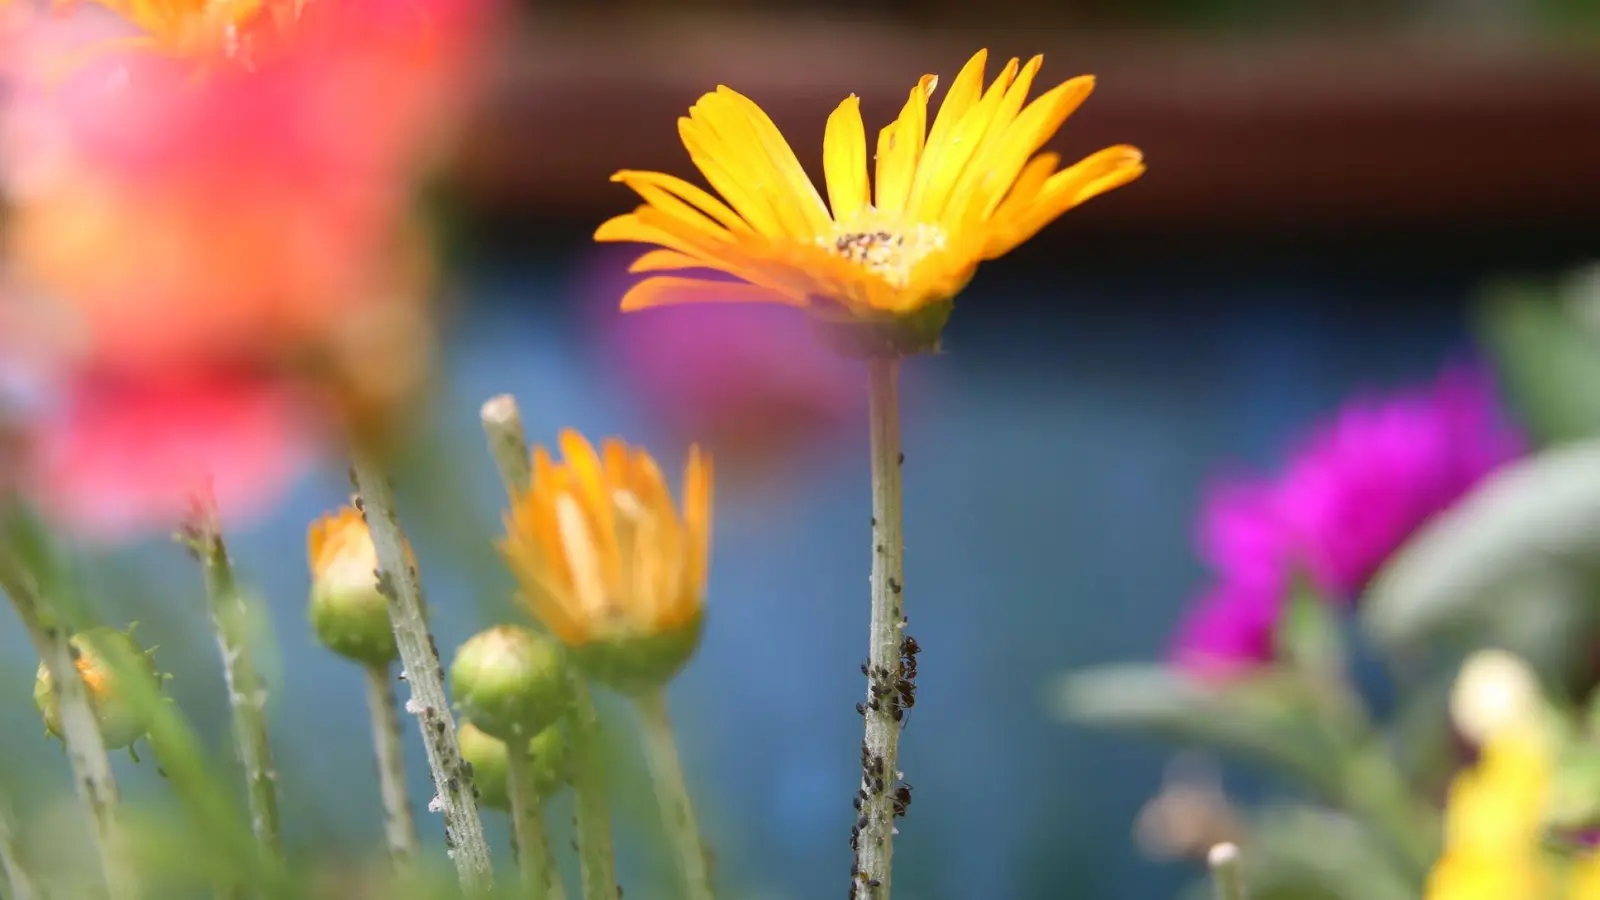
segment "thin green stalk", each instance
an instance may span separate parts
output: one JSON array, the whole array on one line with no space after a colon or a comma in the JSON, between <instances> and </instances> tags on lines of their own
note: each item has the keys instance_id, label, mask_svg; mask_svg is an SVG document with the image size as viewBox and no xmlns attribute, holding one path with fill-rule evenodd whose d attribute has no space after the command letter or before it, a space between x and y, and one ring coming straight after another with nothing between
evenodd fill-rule
<instances>
[{"instance_id":1,"label":"thin green stalk","mask_svg":"<svg viewBox=\"0 0 1600 900\"><path fill-rule=\"evenodd\" d=\"M388 665L365 665L364 669L383 809L386 841L392 862L397 870L408 869L417 860L419 844L414 818L406 788L402 735L391 671Z\"/></svg>"},{"instance_id":2,"label":"thin green stalk","mask_svg":"<svg viewBox=\"0 0 1600 900\"><path fill-rule=\"evenodd\" d=\"M615 873L613 842L604 768L599 717L586 682L578 677L575 681L574 706L567 719L569 746L572 760L575 803L575 817L583 900L621 900Z\"/></svg>"},{"instance_id":3,"label":"thin green stalk","mask_svg":"<svg viewBox=\"0 0 1600 900\"><path fill-rule=\"evenodd\" d=\"M1208 862L1216 900L1246 900L1247 896L1239 861L1239 852L1237 846L1231 843L1221 843L1212 847L1208 854Z\"/></svg>"},{"instance_id":4,"label":"thin green stalk","mask_svg":"<svg viewBox=\"0 0 1600 900\"><path fill-rule=\"evenodd\" d=\"M904 545L898 393L898 359L876 358L868 360L873 552L872 558L867 701L860 707L865 720L859 818L851 841L856 853L852 873L856 897L866 900L888 900L891 893L894 821L904 807L897 803L899 739L906 695L911 689L902 662L905 619L903 613Z\"/></svg>"},{"instance_id":5,"label":"thin green stalk","mask_svg":"<svg viewBox=\"0 0 1600 900\"><path fill-rule=\"evenodd\" d=\"M522 886L531 900L566 900L566 893L553 857L543 815L543 798L538 792L531 760L524 745L521 752L508 746L508 790Z\"/></svg>"},{"instance_id":6,"label":"thin green stalk","mask_svg":"<svg viewBox=\"0 0 1600 900\"><path fill-rule=\"evenodd\" d=\"M201 500L181 536L201 565L214 632L223 666L231 713L234 744L245 775L247 800L253 836L271 855L282 856L282 845L275 772L266 719L266 693L250 652L248 630L250 613L243 593L239 590L214 507L209 500Z\"/></svg>"},{"instance_id":7,"label":"thin green stalk","mask_svg":"<svg viewBox=\"0 0 1600 900\"><path fill-rule=\"evenodd\" d=\"M119 817L119 794L88 692L75 663L76 654L70 644L70 633L56 622L31 577L0 547L0 586L8 595L51 676L56 693L60 730L79 795L90 817L110 900L137 900L141 893Z\"/></svg>"},{"instance_id":8,"label":"thin green stalk","mask_svg":"<svg viewBox=\"0 0 1600 900\"><path fill-rule=\"evenodd\" d=\"M573 769L577 837L583 900L617 900L619 894L616 880L610 813L607 800L599 718L586 682L579 676L574 679L574 705L566 724ZM480 417L497 469L509 495L514 498L526 492L532 483L528 448L517 403L512 395L500 395L483 404Z\"/></svg>"},{"instance_id":9,"label":"thin green stalk","mask_svg":"<svg viewBox=\"0 0 1600 900\"><path fill-rule=\"evenodd\" d=\"M9 804L0 804L0 872L5 880L5 897L9 900L42 900L43 894L32 875L23 864L12 815Z\"/></svg>"},{"instance_id":10,"label":"thin green stalk","mask_svg":"<svg viewBox=\"0 0 1600 900\"><path fill-rule=\"evenodd\" d=\"M448 849L464 889L471 894L487 892L493 883L491 859L468 769L462 760L438 651L427 623L425 599L418 570L412 562L396 510L392 488L383 467L370 454L358 449L353 458L353 474L362 510L378 554L378 586L386 596L402 665L411 694L405 708L416 715L437 794L433 803L443 815Z\"/></svg>"},{"instance_id":11,"label":"thin green stalk","mask_svg":"<svg viewBox=\"0 0 1600 900\"><path fill-rule=\"evenodd\" d=\"M679 755L669 717L664 688L638 697L636 703L642 723L646 758L653 781L664 824L683 882L685 900L710 900L714 897L705 850L683 774Z\"/></svg>"}]
</instances>

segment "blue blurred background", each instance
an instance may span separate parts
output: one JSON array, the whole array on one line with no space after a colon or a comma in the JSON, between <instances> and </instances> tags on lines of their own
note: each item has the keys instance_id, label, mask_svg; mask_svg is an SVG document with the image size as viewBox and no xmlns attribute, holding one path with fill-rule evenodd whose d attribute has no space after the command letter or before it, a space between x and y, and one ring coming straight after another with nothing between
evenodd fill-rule
<instances>
[{"instance_id":1,"label":"blue blurred background","mask_svg":"<svg viewBox=\"0 0 1600 900\"><path fill-rule=\"evenodd\" d=\"M513 611L486 539L498 529L500 489L478 436L477 404L502 390L520 397L532 439L549 442L563 425L643 442L673 468L688 437L659 391L617 355L632 345L609 329L608 258L586 244L594 224L631 203L605 176L623 166L689 173L671 122L702 91L726 81L764 103L813 166L826 110L853 89L879 124L922 70L949 73L992 32L994 56L1046 52L1048 77L1096 71L1103 88L1062 135L1069 152L1123 140L1143 147L1152 167L1145 180L1070 214L1031 246L987 267L959 302L942 354L909 364L905 418L909 628L925 649L902 762L916 799L898 839L898 887L904 900L1172 897L1194 870L1143 859L1131 835L1134 817L1159 786L1168 749L1070 729L1051 718L1046 689L1055 675L1094 662L1158 657L1201 577L1190 532L1205 479L1229 465L1270 466L1298 432L1358 387L1404 384L1472 352L1469 305L1485 278L1556 271L1600 256L1600 69L1584 2L1151 2L763 5L541 2L514 36L447 195L457 276L431 438L402 487L444 648ZM869 552L864 420L845 398L785 453L763 449L719 483L706 641L672 693L683 750L728 897L787 900L835 895L845 887L857 754ZM239 571L265 599L282 665L270 674L292 843L374 845L379 831L359 673L316 647L305 620L304 526L349 493L341 470L308 478L270 516L231 536ZM224 756L227 715L195 578L175 546L157 542L99 560L113 620L140 619L139 635L177 676L170 689ZM38 729L27 695L33 667L23 634L8 627L6 728ZM65 769L51 745L21 742L13 775ZM626 895L650 898L657 860L625 859ZM134 793L159 791L149 763L124 765ZM645 787L622 776L641 806L634 829L654 827ZM421 753L410 747L414 797L429 796ZM39 778L15 786L23 796L52 789Z\"/></svg>"}]
</instances>

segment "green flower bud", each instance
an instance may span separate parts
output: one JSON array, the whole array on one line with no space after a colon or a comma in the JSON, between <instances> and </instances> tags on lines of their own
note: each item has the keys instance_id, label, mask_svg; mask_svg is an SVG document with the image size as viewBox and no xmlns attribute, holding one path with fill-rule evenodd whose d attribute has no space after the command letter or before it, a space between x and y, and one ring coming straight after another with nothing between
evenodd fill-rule
<instances>
[{"instance_id":1,"label":"green flower bud","mask_svg":"<svg viewBox=\"0 0 1600 900\"><path fill-rule=\"evenodd\" d=\"M349 506L312 524L308 538L312 582L309 617L318 641L333 652L362 664L384 667L398 656L386 597L378 590L376 549L360 512Z\"/></svg>"},{"instance_id":2,"label":"green flower bud","mask_svg":"<svg viewBox=\"0 0 1600 900\"><path fill-rule=\"evenodd\" d=\"M509 741L539 734L560 719L571 704L571 688L558 645L551 639L524 628L502 624L479 633L460 646L450 672L452 690L462 716L491 736Z\"/></svg>"},{"instance_id":3,"label":"green flower bud","mask_svg":"<svg viewBox=\"0 0 1600 900\"><path fill-rule=\"evenodd\" d=\"M623 634L570 647L575 666L590 679L625 694L637 695L659 688L676 676L698 648L704 627L704 608L697 606L686 620L652 633Z\"/></svg>"},{"instance_id":4,"label":"green flower bud","mask_svg":"<svg viewBox=\"0 0 1600 900\"><path fill-rule=\"evenodd\" d=\"M507 744L467 722L457 732L462 758L472 766L472 778L480 803L494 809L509 810L509 781ZM568 746L559 723L547 728L529 742L528 747L536 789L540 798L545 801L560 791L568 782Z\"/></svg>"},{"instance_id":5,"label":"green flower bud","mask_svg":"<svg viewBox=\"0 0 1600 900\"><path fill-rule=\"evenodd\" d=\"M162 678L151 655L137 646L128 634L108 628L95 628L72 636L70 643L75 653L75 665L85 685L105 745L109 750L127 747L147 732L150 724L148 711L129 699L126 691L121 689L121 674L127 674L149 679L153 687L159 690ZM61 738L58 703L54 681L47 666L42 661L37 671L34 698L49 734ZM136 661L137 673L116 673L103 654L114 651Z\"/></svg>"}]
</instances>

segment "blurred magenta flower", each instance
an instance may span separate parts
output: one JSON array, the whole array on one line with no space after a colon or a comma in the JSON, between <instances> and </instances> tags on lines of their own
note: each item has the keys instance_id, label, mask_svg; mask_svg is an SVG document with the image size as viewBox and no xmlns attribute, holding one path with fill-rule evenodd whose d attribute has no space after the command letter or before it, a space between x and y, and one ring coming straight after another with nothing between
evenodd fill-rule
<instances>
[{"instance_id":1,"label":"blurred magenta flower","mask_svg":"<svg viewBox=\"0 0 1600 900\"><path fill-rule=\"evenodd\" d=\"M0 182L10 206L3 248L8 265L0 306L14 339L0 348L0 371L24 369L37 397L25 417L25 485L43 507L96 537L142 527L168 528L200 476L212 481L224 515L243 515L264 508L316 447L344 434L381 435L416 397L429 371L434 260L413 206L416 181L436 158L468 100L494 0L379 0L134 3L80 3L66 16L25 17L0 64L6 90L0 110Z\"/></svg>"},{"instance_id":2,"label":"blurred magenta flower","mask_svg":"<svg viewBox=\"0 0 1600 900\"><path fill-rule=\"evenodd\" d=\"M614 299L629 279L627 266L633 256L607 249L595 255L583 287L608 354L643 407L682 442L702 442L717 455L720 469L732 473L757 473L810 454L818 443L857 421L862 401L851 363L838 357L815 339L803 313L789 308L763 305L692 305L664 308L647 319L620 315Z\"/></svg>"},{"instance_id":3,"label":"blurred magenta flower","mask_svg":"<svg viewBox=\"0 0 1600 900\"><path fill-rule=\"evenodd\" d=\"M1217 584L1192 610L1180 630L1173 650L1177 663L1200 674L1222 673L1271 661L1278 617L1294 577L1305 577L1320 596L1338 602L1352 603L1388 557L1433 515L1451 506L1491 471L1526 451L1526 440L1506 419L1489 372L1466 367L1446 370L1432 385L1392 394L1357 397L1316 430L1276 478L1233 478L1213 488L1200 520L1200 556L1217 575Z\"/></svg>"}]
</instances>

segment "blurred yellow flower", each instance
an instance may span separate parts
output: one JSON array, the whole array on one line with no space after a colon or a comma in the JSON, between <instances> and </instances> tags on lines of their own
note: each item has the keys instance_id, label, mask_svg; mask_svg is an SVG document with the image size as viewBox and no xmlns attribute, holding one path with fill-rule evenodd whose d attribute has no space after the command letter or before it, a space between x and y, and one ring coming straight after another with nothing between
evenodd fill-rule
<instances>
[{"instance_id":1,"label":"blurred yellow flower","mask_svg":"<svg viewBox=\"0 0 1600 900\"><path fill-rule=\"evenodd\" d=\"M905 317L951 300L970 280L980 262L994 259L1016 247L1070 208L1139 177L1145 170L1140 151L1126 145L1107 148L1061 170L1057 153L1036 154L1094 88L1092 76L1072 78L1024 105L1043 59L1011 60L985 89L986 50L979 50L958 74L929 129L926 110L938 78L927 74L915 85L897 120L880 131L877 142L875 186L868 183L869 150L857 96L849 96L828 118L823 147L828 206L773 122L753 101L725 86L704 95L679 122L679 133L694 163L722 199L670 174L624 170L612 177L638 192L645 204L600 226L595 240L658 245L633 263L634 273L707 269L736 277L743 283L658 274L635 285L621 300L624 311L684 302L770 301L810 308L829 318L876 321Z\"/></svg>"},{"instance_id":2,"label":"blurred yellow flower","mask_svg":"<svg viewBox=\"0 0 1600 900\"><path fill-rule=\"evenodd\" d=\"M1569 900L1600 900L1600 855L1591 853L1573 867L1568 892Z\"/></svg>"},{"instance_id":3,"label":"blurred yellow flower","mask_svg":"<svg viewBox=\"0 0 1600 900\"><path fill-rule=\"evenodd\" d=\"M698 643L708 565L713 478L711 461L696 445L690 448L685 470L681 515L655 462L646 451L609 438L599 452L575 430L564 430L558 439L563 461L557 464L543 446L534 450L531 488L512 502L500 548L534 613L563 643L579 653L579 662L594 678L628 690L664 681L685 662Z\"/></svg>"},{"instance_id":4,"label":"blurred yellow flower","mask_svg":"<svg viewBox=\"0 0 1600 900\"><path fill-rule=\"evenodd\" d=\"M1445 851L1430 875L1425 900L1500 900L1545 898L1549 883L1539 847L1551 768L1540 734L1527 729L1506 729L1490 736L1475 767L1458 775L1451 788L1445 818Z\"/></svg>"}]
</instances>

